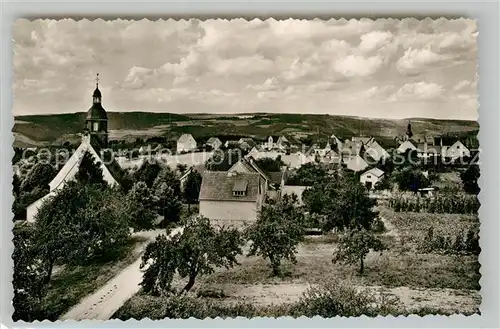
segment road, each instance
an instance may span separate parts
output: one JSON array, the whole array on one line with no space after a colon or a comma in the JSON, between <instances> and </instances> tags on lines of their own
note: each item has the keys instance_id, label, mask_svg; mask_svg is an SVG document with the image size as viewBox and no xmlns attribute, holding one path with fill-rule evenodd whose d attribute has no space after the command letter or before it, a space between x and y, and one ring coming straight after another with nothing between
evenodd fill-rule
<instances>
[{"instance_id":1,"label":"road","mask_svg":"<svg viewBox=\"0 0 500 329\"><path fill-rule=\"evenodd\" d=\"M65 314L60 317L60 320L84 320L88 319L99 320L105 320L110 319L113 314L130 298L139 291L143 273L140 268L141 260L140 255L137 260L123 270L99 289L81 300L78 304L73 307ZM163 230L157 230L143 233L141 232L137 235L145 235L149 240L153 240L157 235L164 232ZM174 235L182 231L182 228L176 228L171 232L170 236Z\"/></svg>"}]
</instances>

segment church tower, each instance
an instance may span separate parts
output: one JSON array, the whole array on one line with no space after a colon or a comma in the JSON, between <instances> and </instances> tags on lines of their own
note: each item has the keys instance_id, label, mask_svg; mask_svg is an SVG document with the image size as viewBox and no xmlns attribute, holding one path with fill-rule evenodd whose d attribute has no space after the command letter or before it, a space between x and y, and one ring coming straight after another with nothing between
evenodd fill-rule
<instances>
[{"instance_id":1,"label":"church tower","mask_svg":"<svg viewBox=\"0 0 500 329\"><path fill-rule=\"evenodd\" d=\"M89 133L92 141L97 141L100 147L107 147L108 139L108 119L107 114L105 110L102 106L102 96L100 91L98 87L99 78L99 74L97 74L96 81L96 88L93 93L93 102L92 107L88 110L86 118L86 123L85 125L87 133Z\"/></svg>"},{"instance_id":2,"label":"church tower","mask_svg":"<svg viewBox=\"0 0 500 329\"><path fill-rule=\"evenodd\" d=\"M407 129L406 133L405 140L407 140L411 139L413 135L412 130L411 123L412 122L408 121Z\"/></svg>"}]
</instances>

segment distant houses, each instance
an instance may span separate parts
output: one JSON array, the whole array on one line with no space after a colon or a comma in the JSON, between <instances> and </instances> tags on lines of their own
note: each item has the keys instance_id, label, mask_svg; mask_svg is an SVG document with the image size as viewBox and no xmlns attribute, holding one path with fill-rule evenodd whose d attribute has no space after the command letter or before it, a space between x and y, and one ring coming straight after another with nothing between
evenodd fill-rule
<instances>
[{"instance_id":1,"label":"distant houses","mask_svg":"<svg viewBox=\"0 0 500 329\"><path fill-rule=\"evenodd\" d=\"M188 152L190 152L196 150L197 146L197 142L196 141L191 134L182 134L177 141L177 153Z\"/></svg>"}]
</instances>

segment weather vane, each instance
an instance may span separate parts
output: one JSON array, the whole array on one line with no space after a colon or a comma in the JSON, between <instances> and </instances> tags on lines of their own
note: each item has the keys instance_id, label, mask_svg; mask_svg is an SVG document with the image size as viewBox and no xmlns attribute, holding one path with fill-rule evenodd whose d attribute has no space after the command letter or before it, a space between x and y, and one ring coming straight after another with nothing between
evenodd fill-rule
<instances>
[{"instance_id":1,"label":"weather vane","mask_svg":"<svg viewBox=\"0 0 500 329\"><path fill-rule=\"evenodd\" d=\"M99 78L99 74L98 72L95 81L96 79L96 87L98 87Z\"/></svg>"}]
</instances>

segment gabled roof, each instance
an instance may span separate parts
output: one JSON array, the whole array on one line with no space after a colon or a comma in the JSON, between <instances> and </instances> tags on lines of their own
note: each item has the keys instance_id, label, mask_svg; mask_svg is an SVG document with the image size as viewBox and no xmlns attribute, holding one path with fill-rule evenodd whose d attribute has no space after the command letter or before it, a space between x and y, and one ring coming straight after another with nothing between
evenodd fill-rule
<instances>
[{"instance_id":1,"label":"gabled roof","mask_svg":"<svg viewBox=\"0 0 500 329\"><path fill-rule=\"evenodd\" d=\"M372 168L363 173L362 175L369 174L373 175L377 177L382 177L380 176L384 175L384 171L378 168Z\"/></svg>"},{"instance_id":2,"label":"gabled roof","mask_svg":"<svg viewBox=\"0 0 500 329\"><path fill-rule=\"evenodd\" d=\"M353 157L352 157L345 162L348 169L356 172L364 170L367 166L368 168L368 164L361 156L357 155Z\"/></svg>"},{"instance_id":3,"label":"gabled roof","mask_svg":"<svg viewBox=\"0 0 500 329\"><path fill-rule=\"evenodd\" d=\"M206 144L210 144L214 143L218 141L218 142L222 143L219 138L215 137L211 137L207 140Z\"/></svg>"},{"instance_id":4,"label":"gabled roof","mask_svg":"<svg viewBox=\"0 0 500 329\"><path fill-rule=\"evenodd\" d=\"M111 185L119 184L119 180L121 179L122 169L116 161L114 157L110 163L104 163L100 157L100 149L96 143L93 143L90 135L82 136L82 142L54 178L49 184L50 190L54 190L63 186L65 182L74 179L85 153L88 152L92 155L96 163L100 163L100 167L102 171L103 177L106 182Z\"/></svg>"},{"instance_id":5,"label":"gabled roof","mask_svg":"<svg viewBox=\"0 0 500 329\"><path fill-rule=\"evenodd\" d=\"M180 143L188 143L196 140L194 138L191 134L184 134L180 136L177 142Z\"/></svg>"},{"instance_id":6,"label":"gabled roof","mask_svg":"<svg viewBox=\"0 0 500 329\"><path fill-rule=\"evenodd\" d=\"M260 177L259 173L238 173L206 171L202 175L202 181L200 191L200 201L204 200L219 201L238 201L253 202L257 201L259 195ZM241 187L242 182L246 182L246 194L242 196L234 196L233 193L234 186Z\"/></svg>"}]
</instances>

